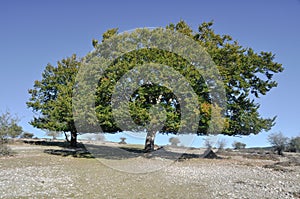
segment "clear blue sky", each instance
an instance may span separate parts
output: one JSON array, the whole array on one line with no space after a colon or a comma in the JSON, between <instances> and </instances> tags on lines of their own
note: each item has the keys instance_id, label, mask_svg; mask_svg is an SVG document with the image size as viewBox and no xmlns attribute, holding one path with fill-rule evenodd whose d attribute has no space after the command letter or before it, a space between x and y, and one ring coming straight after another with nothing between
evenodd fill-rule
<instances>
[{"instance_id":1,"label":"clear blue sky","mask_svg":"<svg viewBox=\"0 0 300 199\"><path fill-rule=\"evenodd\" d=\"M86 55L92 48L91 42L93 38L101 38L102 33L107 29L117 27L122 31L142 27L151 27L164 26L172 22L175 23L183 19L196 30L199 24L205 21L215 20L214 28L217 33L230 35L245 47L251 47L257 51L271 51L276 54L276 61L284 65L286 71L274 77L280 85L258 101L261 105L260 112L262 116L269 117L277 115L276 124L270 132L282 131L288 137L300 135L300 107L298 103L300 96L300 58L300 0L294 0L254 0L250 1L230 0L225 1L219 0L189 0L181 1L177 0L117 1L113 0L109 1L55 0L50 1L30 0L1 0L0 5L0 87L1 91L0 104L0 112L8 109L13 113L17 113L22 119L21 124L25 131L30 131L40 136L44 133L28 125L33 113L25 107L29 96L27 90L32 87L34 80L41 79L41 74L47 63L55 64L59 60L76 53L80 56ZM230 139L243 141L249 146L267 146L266 137L268 133L262 133L258 135L240 139L236 138Z\"/></svg>"}]
</instances>

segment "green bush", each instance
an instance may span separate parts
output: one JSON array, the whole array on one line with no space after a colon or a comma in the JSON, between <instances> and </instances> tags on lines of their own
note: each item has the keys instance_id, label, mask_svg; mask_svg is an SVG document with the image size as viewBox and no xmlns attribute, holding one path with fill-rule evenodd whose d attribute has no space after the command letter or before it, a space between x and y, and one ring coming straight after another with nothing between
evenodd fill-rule
<instances>
[{"instance_id":1,"label":"green bush","mask_svg":"<svg viewBox=\"0 0 300 199\"><path fill-rule=\"evenodd\" d=\"M300 151L300 136L292 138L291 139L289 143L289 151L294 152L295 152L299 153Z\"/></svg>"},{"instance_id":2,"label":"green bush","mask_svg":"<svg viewBox=\"0 0 300 199\"><path fill-rule=\"evenodd\" d=\"M242 149L246 148L246 144L245 144L241 142L234 141L234 143L232 145L234 149Z\"/></svg>"},{"instance_id":3,"label":"green bush","mask_svg":"<svg viewBox=\"0 0 300 199\"><path fill-rule=\"evenodd\" d=\"M19 122L19 118L17 116L13 116L9 111L5 111L7 112L0 114L0 137L1 141L2 141L9 138L15 138L17 137L23 132L22 127L17 124Z\"/></svg>"},{"instance_id":4,"label":"green bush","mask_svg":"<svg viewBox=\"0 0 300 199\"><path fill-rule=\"evenodd\" d=\"M279 155L283 155L283 151L287 148L288 142L289 139L282 134L281 132L276 132L278 133L271 133L268 137L268 141L273 147L276 152L277 150L277 154Z\"/></svg>"},{"instance_id":5,"label":"green bush","mask_svg":"<svg viewBox=\"0 0 300 199\"><path fill-rule=\"evenodd\" d=\"M0 144L0 156L7 156L12 154L12 152L10 148L5 144Z\"/></svg>"},{"instance_id":6,"label":"green bush","mask_svg":"<svg viewBox=\"0 0 300 199\"><path fill-rule=\"evenodd\" d=\"M127 144L125 140L127 139L125 137L121 137L120 140L122 140L118 143L121 144Z\"/></svg>"},{"instance_id":7,"label":"green bush","mask_svg":"<svg viewBox=\"0 0 300 199\"><path fill-rule=\"evenodd\" d=\"M33 138L34 134L33 133L25 132L21 135L21 138Z\"/></svg>"},{"instance_id":8,"label":"green bush","mask_svg":"<svg viewBox=\"0 0 300 199\"><path fill-rule=\"evenodd\" d=\"M170 139L169 137L169 141L171 144L171 146L177 146L180 142L179 138L175 137L171 137Z\"/></svg>"}]
</instances>

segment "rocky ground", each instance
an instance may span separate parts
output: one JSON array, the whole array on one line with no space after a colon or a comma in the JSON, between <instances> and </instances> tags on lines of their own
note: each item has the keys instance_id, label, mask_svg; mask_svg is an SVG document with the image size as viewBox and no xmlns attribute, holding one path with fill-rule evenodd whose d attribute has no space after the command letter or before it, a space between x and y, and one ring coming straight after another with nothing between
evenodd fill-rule
<instances>
[{"instance_id":1,"label":"rocky ground","mask_svg":"<svg viewBox=\"0 0 300 199\"><path fill-rule=\"evenodd\" d=\"M288 154L284 157L280 157L273 154L256 151L238 152L225 152L217 154L223 159L205 159L194 156L187 156L192 158L175 159L168 156L159 156L162 154L154 154L151 158L147 157L135 150L127 150L126 155L119 155L113 146L106 146L100 150L110 153L105 156L101 153L96 159L86 155L79 156L75 153L62 153L66 151L75 151L55 146L47 146L24 144L15 144L10 146L15 153L12 157L0 157L0 198L205 198L300 198L300 156L295 154ZM192 150L187 153L193 153L197 154L197 150Z\"/></svg>"}]
</instances>

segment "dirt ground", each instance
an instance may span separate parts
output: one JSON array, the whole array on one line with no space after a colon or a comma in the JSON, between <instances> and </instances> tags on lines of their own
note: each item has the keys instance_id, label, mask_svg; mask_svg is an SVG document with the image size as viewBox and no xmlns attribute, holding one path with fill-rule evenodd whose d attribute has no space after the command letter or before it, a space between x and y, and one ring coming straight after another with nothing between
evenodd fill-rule
<instances>
[{"instance_id":1,"label":"dirt ground","mask_svg":"<svg viewBox=\"0 0 300 199\"><path fill-rule=\"evenodd\" d=\"M284 157L280 157L273 154L258 152L224 152L217 155L223 159L206 159L195 156L186 156L189 158L181 158L166 156L158 153L149 158L134 147L127 146L125 154L120 155L117 149L107 144L101 148L101 154L95 158L81 151L67 150L59 146L52 146L24 144L9 145L16 154L9 157L0 157L0 198L205 198L300 198L300 162L299 154L288 154ZM194 150L187 153L198 152Z\"/></svg>"}]
</instances>

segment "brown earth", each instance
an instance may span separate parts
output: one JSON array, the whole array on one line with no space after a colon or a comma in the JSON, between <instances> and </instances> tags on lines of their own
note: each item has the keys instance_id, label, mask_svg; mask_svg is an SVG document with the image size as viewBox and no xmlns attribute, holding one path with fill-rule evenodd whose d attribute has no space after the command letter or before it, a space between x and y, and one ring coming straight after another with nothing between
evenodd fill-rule
<instances>
[{"instance_id":1,"label":"brown earth","mask_svg":"<svg viewBox=\"0 0 300 199\"><path fill-rule=\"evenodd\" d=\"M102 143L91 149L96 151L94 158L83 150L68 149L60 146L21 144L9 145L15 153L12 157L0 157L0 198L206 198L300 198L300 173L299 154L287 154L283 158L270 153L250 152L237 151L217 153L221 159L207 159L201 158L202 151L198 149L191 149L183 151L186 158L179 158L178 154L183 153L182 149L166 147L149 155L145 155L138 146L128 145L120 145L112 143ZM119 147L123 147L121 153ZM85 143L92 145L96 143Z\"/></svg>"}]
</instances>

